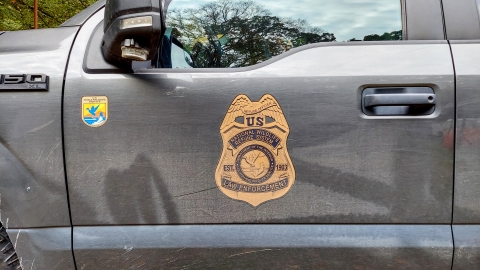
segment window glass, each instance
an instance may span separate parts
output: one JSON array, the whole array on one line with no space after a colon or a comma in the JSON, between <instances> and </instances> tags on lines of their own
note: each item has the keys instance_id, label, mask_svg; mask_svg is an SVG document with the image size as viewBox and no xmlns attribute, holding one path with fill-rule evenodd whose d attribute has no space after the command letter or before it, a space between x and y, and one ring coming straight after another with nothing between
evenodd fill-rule
<instances>
[{"instance_id":1,"label":"window glass","mask_svg":"<svg viewBox=\"0 0 480 270\"><path fill-rule=\"evenodd\" d=\"M184 49L173 43L171 48L171 52L172 68L192 68L193 66L193 62L189 55Z\"/></svg>"},{"instance_id":2,"label":"window glass","mask_svg":"<svg viewBox=\"0 0 480 270\"><path fill-rule=\"evenodd\" d=\"M172 0L168 7L166 23L173 36L182 44L185 50L197 68L244 67L260 63L272 57L288 51L293 48L313 43L324 42L346 42L361 41L402 40L401 0L257 0Z\"/></svg>"}]
</instances>

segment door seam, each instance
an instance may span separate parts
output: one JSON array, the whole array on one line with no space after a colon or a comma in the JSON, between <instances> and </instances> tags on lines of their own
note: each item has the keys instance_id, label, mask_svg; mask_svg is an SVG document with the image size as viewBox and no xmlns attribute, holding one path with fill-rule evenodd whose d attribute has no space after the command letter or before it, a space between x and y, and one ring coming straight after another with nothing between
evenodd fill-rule
<instances>
[{"instance_id":1,"label":"door seam","mask_svg":"<svg viewBox=\"0 0 480 270\"><path fill-rule=\"evenodd\" d=\"M453 250L452 251L452 259L451 270L455 269L454 268L455 250L455 242L453 228L455 200L454 202L455 192L456 159L456 155L457 123L457 78L455 64L453 55L453 51L449 40L447 40L449 47L452 60L453 73L454 77L453 84L454 82L454 107L453 130L453 165L452 194L451 223L450 225L451 229Z\"/></svg>"}]
</instances>

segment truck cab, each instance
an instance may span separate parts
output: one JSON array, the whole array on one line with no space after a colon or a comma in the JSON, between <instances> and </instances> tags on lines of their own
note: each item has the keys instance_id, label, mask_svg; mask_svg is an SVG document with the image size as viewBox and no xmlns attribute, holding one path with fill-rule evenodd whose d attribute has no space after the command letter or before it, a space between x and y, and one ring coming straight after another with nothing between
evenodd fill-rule
<instances>
[{"instance_id":1,"label":"truck cab","mask_svg":"<svg viewBox=\"0 0 480 270\"><path fill-rule=\"evenodd\" d=\"M57 28L0 33L0 219L17 254L16 265L26 269L454 269L480 269L480 234L479 127L480 23L476 0L446 0L292 1L207 0L197 1L107 1L97 2Z\"/></svg>"}]
</instances>

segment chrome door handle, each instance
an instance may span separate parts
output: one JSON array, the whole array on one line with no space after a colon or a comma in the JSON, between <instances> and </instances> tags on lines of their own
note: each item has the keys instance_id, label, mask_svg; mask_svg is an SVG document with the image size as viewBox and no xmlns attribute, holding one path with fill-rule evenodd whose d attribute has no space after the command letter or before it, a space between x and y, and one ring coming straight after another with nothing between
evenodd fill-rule
<instances>
[{"instance_id":1,"label":"chrome door handle","mask_svg":"<svg viewBox=\"0 0 480 270\"><path fill-rule=\"evenodd\" d=\"M387 106L434 106L436 103L435 94L367 94L364 98L364 107Z\"/></svg>"},{"instance_id":2,"label":"chrome door handle","mask_svg":"<svg viewBox=\"0 0 480 270\"><path fill-rule=\"evenodd\" d=\"M363 90L361 97L361 104L363 113L369 116L422 116L434 114L437 104L436 95L433 88L422 86L414 87L385 87L367 88Z\"/></svg>"}]
</instances>

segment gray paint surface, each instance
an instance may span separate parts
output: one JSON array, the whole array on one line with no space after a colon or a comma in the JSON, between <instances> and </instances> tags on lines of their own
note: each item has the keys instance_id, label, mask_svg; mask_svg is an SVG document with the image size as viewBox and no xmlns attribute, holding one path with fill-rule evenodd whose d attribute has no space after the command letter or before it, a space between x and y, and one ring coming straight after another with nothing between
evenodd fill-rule
<instances>
[{"instance_id":1,"label":"gray paint surface","mask_svg":"<svg viewBox=\"0 0 480 270\"><path fill-rule=\"evenodd\" d=\"M443 2L445 20L445 24L447 35L447 39L452 40L459 40L480 39L480 28L479 17L476 0L442 0Z\"/></svg>"},{"instance_id":2,"label":"gray paint surface","mask_svg":"<svg viewBox=\"0 0 480 270\"><path fill-rule=\"evenodd\" d=\"M461 270L480 269L480 225L453 225L453 233L455 241L454 261L453 268L455 270Z\"/></svg>"},{"instance_id":3,"label":"gray paint surface","mask_svg":"<svg viewBox=\"0 0 480 270\"><path fill-rule=\"evenodd\" d=\"M236 72L230 69L188 72L161 70L147 70L134 74L86 74L82 67L88 39L104 15L99 12L83 26L73 50L68 72L65 96L65 126L67 166L73 225L144 224L263 223L451 223L453 150L445 145L445 133L450 129L453 118L453 71L448 43L442 41L423 44L393 43L371 46L366 43L349 46L323 46L296 51L287 57L273 60L270 64ZM214 179L214 172L221 153L220 124L232 100L242 93L257 101L265 93L273 94L280 103L291 129L288 146L297 175L295 185L285 197L254 208L244 203L231 200L217 189ZM434 115L421 117L366 117L361 113L360 100L362 86L432 86L437 96L438 106ZM101 128L91 128L82 123L80 103L82 96L107 95L109 99L109 121Z\"/></svg>"},{"instance_id":4,"label":"gray paint surface","mask_svg":"<svg viewBox=\"0 0 480 270\"><path fill-rule=\"evenodd\" d=\"M420 1L416 0L406 0L406 10L407 40L441 40L445 39L441 6L441 0L424 0Z\"/></svg>"},{"instance_id":5,"label":"gray paint surface","mask_svg":"<svg viewBox=\"0 0 480 270\"><path fill-rule=\"evenodd\" d=\"M62 86L67 59L77 27L10 32L4 33L0 39L0 74L22 74L43 73L50 77L49 92L0 92L0 166L1 223L8 228L42 227L55 226L70 226L64 173L62 143L61 118Z\"/></svg>"},{"instance_id":6,"label":"gray paint surface","mask_svg":"<svg viewBox=\"0 0 480 270\"><path fill-rule=\"evenodd\" d=\"M74 232L74 249L78 269L104 269L108 268L137 269L180 269L184 268L205 269L451 269L452 245L450 226L394 225L238 225L214 225L202 226L151 226L75 227Z\"/></svg>"},{"instance_id":7,"label":"gray paint surface","mask_svg":"<svg viewBox=\"0 0 480 270\"><path fill-rule=\"evenodd\" d=\"M32 229L11 229L7 231L16 251L23 270L42 270L46 269L51 270L71 270L75 269L71 248L71 227L65 228L54 228Z\"/></svg>"},{"instance_id":8,"label":"gray paint surface","mask_svg":"<svg viewBox=\"0 0 480 270\"><path fill-rule=\"evenodd\" d=\"M452 50L455 62L457 86L457 133L455 145L456 149L455 172L455 178L453 222L456 224L475 223L480 223L480 169L479 165L480 161L480 108L479 104L480 96L480 91L479 87L480 83L480 56L478 52L480 44L474 41L463 44L460 42L452 42Z\"/></svg>"}]
</instances>

